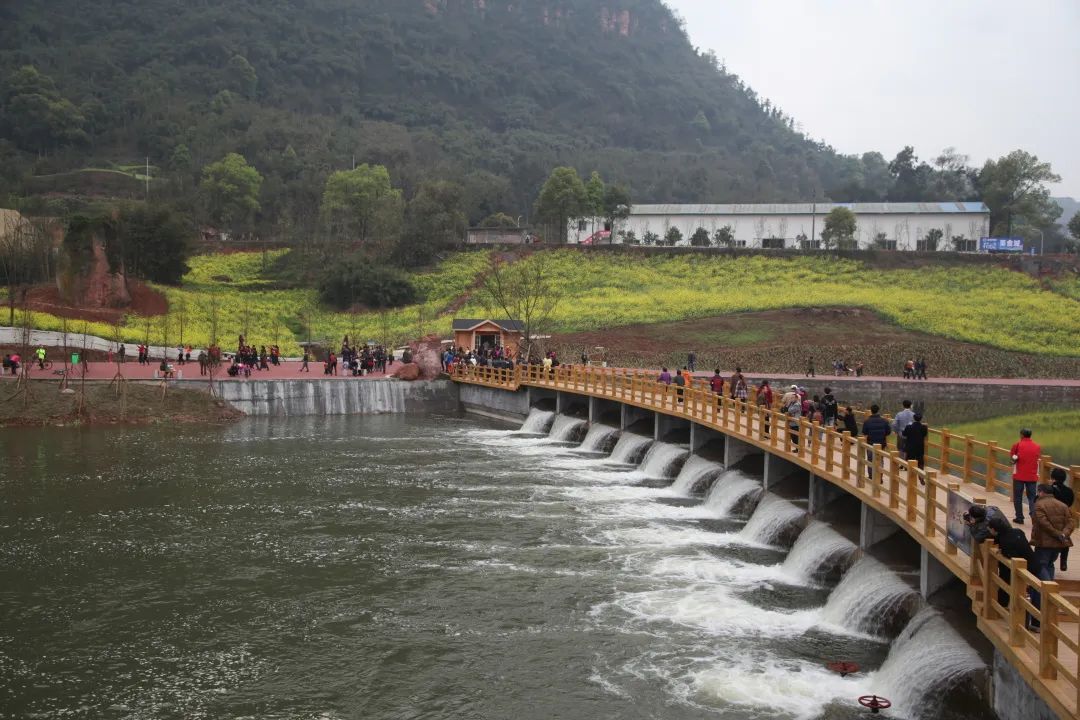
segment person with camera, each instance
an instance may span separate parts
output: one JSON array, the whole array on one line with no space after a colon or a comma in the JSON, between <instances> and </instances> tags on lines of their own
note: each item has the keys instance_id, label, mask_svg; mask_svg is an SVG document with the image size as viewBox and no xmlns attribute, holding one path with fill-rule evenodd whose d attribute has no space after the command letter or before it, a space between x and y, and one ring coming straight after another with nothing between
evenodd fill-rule
<instances>
[{"instance_id":1,"label":"person with camera","mask_svg":"<svg viewBox=\"0 0 1080 720\"><path fill-rule=\"evenodd\" d=\"M1011 526L1007 518L999 515L987 521L989 536L997 545L999 550L1004 557L1009 559L1020 558L1025 560L1029 568L1033 567L1035 560L1034 553L1023 530ZM1006 584L1011 583L1011 570L1005 563L999 563L999 575ZM1009 604L1009 595L1005 590L999 588L998 595L998 603L1007 608ZM1038 607L1038 597L1036 592L1032 599L1033 603ZM1029 625L1032 620L1029 616L1027 621Z\"/></svg>"},{"instance_id":2,"label":"person with camera","mask_svg":"<svg viewBox=\"0 0 1080 720\"><path fill-rule=\"evenodd\" d=\"M968 528L974 543L979 544L992 538L989 525L990 521L995 517L999 517L1007 523L1007 519L997 507L974 504L963 515L963 519Z\"/></svg>"}]
</instances>

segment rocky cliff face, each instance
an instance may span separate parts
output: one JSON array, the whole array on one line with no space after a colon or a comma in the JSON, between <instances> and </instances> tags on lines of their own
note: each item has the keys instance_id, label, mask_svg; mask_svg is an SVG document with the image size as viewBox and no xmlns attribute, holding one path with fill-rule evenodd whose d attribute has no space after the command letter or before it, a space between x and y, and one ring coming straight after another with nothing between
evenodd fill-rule
<instances>
[{"instance_id":1,"label":"rocky cliff face","mask_svg":"<svg viewBox=\"0 0 1080 720\"><path fill-rule=\"evenodd\" d=\"M107 238L100 232L90 232L76 244L65 243L61 261L61 268L56 281L61 297L67 302L78 307L91 309L102 308L118 309L130 306L132 300L123 263L109 257Z\"/></svg>"}]
</instances>

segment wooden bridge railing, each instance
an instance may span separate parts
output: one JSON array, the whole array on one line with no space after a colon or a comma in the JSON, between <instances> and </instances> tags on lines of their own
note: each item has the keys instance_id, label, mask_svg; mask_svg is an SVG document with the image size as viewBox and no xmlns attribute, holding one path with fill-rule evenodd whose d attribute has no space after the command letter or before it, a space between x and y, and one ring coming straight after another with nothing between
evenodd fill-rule
<instances>
[{"instance_id":1,"label":"wooden bridge railing","mask_svg":"<svg viewBox=\"0 0 1080 720\"><path fill-rule=\"evenodd\" d=\"M966 584L983 632L1014 650L1009 661L1030 668L1034 686L1054 706L1076 718L1080 704L1077 658L1080 647L1080 610L1062 595L1057 583L1040 581L1025 568L1023 560L1004 560L993 547L980 546L970 558L947 540L947 493L964 488L1011 495L1011 462L1007 448L931 428L925 468L901 458L896 450L869 444L865 439L801 418L794 420L783 412L756 404L753 389L746 400L713 394L706 385L695 383L683 388L658 382L655 374L639 371L564 365L553 369L530 365L504 369L461 365L451 375L457 381L512 390L527 386L572 392L616 401L686 419L759 447L807 469L850 492L892 519ZM1040 620L1042 627L1037 635L1024 628L1026 613ZM1039 472L1044 479L1056 465L1045 455ZM1013 570L1007 584L995 570L998 562ZM1080 466L1064 467L1074 486L1080 479ZM1026 598L1029 592L1039 592L1043 601L1038 609ZM974 502L985 503L986 498L976 497Z\"/></svg>"}]
</instances>

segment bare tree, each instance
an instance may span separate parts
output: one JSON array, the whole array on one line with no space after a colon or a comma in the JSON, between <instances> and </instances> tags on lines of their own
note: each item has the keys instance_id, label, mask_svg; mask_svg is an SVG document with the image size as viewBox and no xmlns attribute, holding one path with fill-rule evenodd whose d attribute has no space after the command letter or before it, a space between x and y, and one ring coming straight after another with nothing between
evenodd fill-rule
<instances>
[{"instance_id":1,"label":"bare tree","mask_svg":"<svg viewBox=\"0 0 1080 720\"><path fill-rule=\"evenodd\" d=\"M538 334L544 333L549 327L552 316L562 296L554 283L555 271L547 254L542 252L514 262L502 263L494 259L490 270L483 278L480 290L491 308L501 311L507 319L521 324L523 347L519 348L519 357L528 358Z\"/></svg>"},{"instance_id":2,"label":"bare tree","mask_svg":"<svg viewBox=\"0 0 1080 720\"><path fill-rule=\"evenodd\" d=\"M20 373L16 385L16 391L8 398L9 402L22 395L24 408L29 406L33 396L30 374L33 361L30 357L31 337L33 324L31 312L24 307L20 315L20 340L21 344L20 355L21 360Z\"/></svg>"},{"instance_id":3,"label":"bare tree","mask_svg":"<svg viewBox=\"0 0 1080 720\"><path fill-rule=\"evenodd\" d=\"M181 298L177 304L176 312L178 325L179 339L179 345L184 347L184 333L186 317L186 302Z\"/></svg>"},{"instance_id":4,"label":"bare tree","mask_svg":"<svg viewBox=\"0 0 1080 720\"><path fill-rule=\"evenodd\" d=\"M79 388L77 393L76 412L76 417L81 420L87 414L86 387L86 376L88 373L88 361L89 327L87 322L83 321L81 329L82 342L79 363L81 367Z\"/></svg>"},{"instance_id":5,"label":"bare tree","mask_svg":"<svg viewBox=\"0 0 1080 720\"><path fill-rule=\"evenodd\" d=\"M122 356L119 351L123 341L123 316L118 315L113 324L113 340L115 349L114 358L116 365L116 372L110 383L110 387L114 385L117 396L120 396L126 390L125 385L125 380L122 373ZM124 403L122 402L121 416L123 417L124 413Z\"/></svg>"},{"instance_id":6,"label":"bare tree","mask_svg":"<svg viewBox=\"0 0 1080 720\"><path fill-rule=\"evenodd\" d=\"M59 387L61 391L69 387L69 377L71 370L69 363L69 319L65 316L61 316L61 330L63 362L64 365L62 378Z\"/></svg>"}]
</instances>

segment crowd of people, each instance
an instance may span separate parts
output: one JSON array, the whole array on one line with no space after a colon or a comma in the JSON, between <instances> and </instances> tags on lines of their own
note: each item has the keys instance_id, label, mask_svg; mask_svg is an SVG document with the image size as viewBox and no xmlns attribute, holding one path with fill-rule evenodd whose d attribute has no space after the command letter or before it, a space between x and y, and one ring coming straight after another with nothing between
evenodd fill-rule
<instances>
[{"instance_id":1,"label":"crowd of people","mask_svg":"<svg viewBox=\"0 0 1080 720\"><path fill-rule=\"evenodd\" d=\"M1051 470L1049 483L1040 482L1039 471L1041 448L1032 438L1032 430L1025 428L1020 431L1020 439L1011 447L1011 458L1014 463L1013 482L1013 496L1015 515L1011 522L997 507L974 503L963 516L974 543L994 542L1005 559L1025 559L1029 571L1041 581L1054 581L1058 567L1063 572L1067 570L1069 550L1073 543L1071 536L1077 526L1071 511L1075 500L1074 490L1067 485L1068 475L1060 466ZM1025 499L1032 525L1030 539L1019 526L1026 524L1023 514ZM1029 631L1038 632L1041 628L1038 620L1026 613L1025 626ZM1011 580L1011 571L1007 565L999 564L999 576L1008 584ZM1036 609L1041 607L1040 593L1032 588L1029 592L1029 599ZM1008 608L1009 594L999 589L998 603Z\"/></svg>"},{"instance_id":2,"label":"crowd of people","mask_svg":"<svg viewBox=\"0 0 1080 720\"><path fill-rule=\"evenodd\" d=\"M472 366L511 369L515 366L514 354L508 349L500 345L484 345L474 350L468 350L462 347L450 347L442 352L441 361L443 368L447 373L452 373L457 366ZM532 358L532 364L542 364L549 368L559 364L554 352L547 352L542 362L536 358Z\"/></svg>"},{"instance_id":3,"label":"crowd of people","mask_svg":"<svg viewBox=\"0 0 1080 720\"><path fill-rule=\"evenodd\" d=\"M342 340L339 353L329 352L323 363L323 375L350 375L356 377L386 372L388 366L392 366L394 359L393 351L381 345L366 345L358 347L351 344L347 335ZM300 372L310 372L309 364L311 357L309 350L305 347Z\"/></svg>"}]
</instances>

